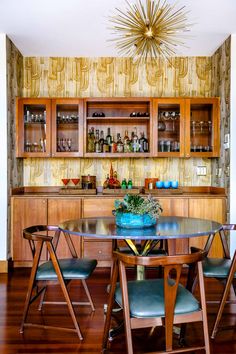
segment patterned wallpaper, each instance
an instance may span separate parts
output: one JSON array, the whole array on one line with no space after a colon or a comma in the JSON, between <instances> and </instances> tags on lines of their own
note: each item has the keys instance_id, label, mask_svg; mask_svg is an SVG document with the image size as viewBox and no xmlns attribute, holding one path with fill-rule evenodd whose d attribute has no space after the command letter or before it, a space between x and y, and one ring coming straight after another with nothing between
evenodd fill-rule
<instances>
[{"instance_id":1,"label":"patterned wallpaper","mask_svg":"<svg viewBox=\"0 0 236 354\"><path fill-rule=\"evenodd\" d=\"M211 89L212 85L212 61L210 57L188 57L172 58L171 64L162 60L148 61L147 63L135 64L128 58L54 58L24 57L23 62L24 77L23 88L23 96L28 97L137 97L199 96L208 97L212 95ZM143 185L145 177L157 177L165 179L174 178L178 179L181 185L211 185L211 159L191 159L148 159L138 158L136 159L114 159L113 164L120 177L132 178L137 185ZM89 174L97 176L98 185L102 184L109 169L111 160L107 159L34 159L24 159L24 185L60 185L63 177L72 177ZM196 176L196 165L205 165L207 169L207 176L201 177Z\"/></svg>"},{"instance_id":2,"label":"patterned wallpaper","mask_svg":"<svg viewBox=\"0 0 236 354\"><path fill-rule=\"evenodd\" d=\"M7 103L8 111L7 115L8 121L7 129L8 133L8 236L8 251L10 254L10 225L11 221L10 216L10 188L23 185L23 163L22 159L16 159L15 154L16 147L15 146L16 139L15 138L15 128L16 130L15 121L15 98L22 95L23 81L23 58L21 54L7 36L6 46L7 62Z\"/></svg>"},{"instance_id":3,"label":"patterned wallpaper","mask_svg":"<svg viewBox=\"0 0 236 354\"><path fill-rule=\"evenodd\" d=\"M221 144L221 154L220 159L213 160L213 183L222 187L229 188L229 174L230 156L229 149L225 150L224 145L225 134L230 133L230 42L230 36L223 44L215 53L212 57L212 96L221 96L221 120L220 124ZM221 174L219 177L219 169L221 169Z\"/></svg>"},{"instance_id":4,"label":"patterned wallpaper","mask_svg":"<svg viewBox=\"0 0 236 354\"><path fill-rule=\"evenodd\" d=\"M170 64L160 59L140 64L134 64L131 58L54 58L24 57L24 81L23 96L28 97L107 97L153 96L155 97L168 96L201 96L206 97L211 95L211 84L212 66L210 57L195 57L173 58Z\"/></svg>"}]
</instances>

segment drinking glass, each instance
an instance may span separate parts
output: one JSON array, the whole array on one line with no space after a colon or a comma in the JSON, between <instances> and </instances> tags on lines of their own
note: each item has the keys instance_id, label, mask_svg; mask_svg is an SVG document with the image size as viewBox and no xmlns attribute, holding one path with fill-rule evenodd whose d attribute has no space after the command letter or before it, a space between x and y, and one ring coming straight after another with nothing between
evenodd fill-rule
<instances>
[{"instance_id":1,"label":"drinking glass","mask_svg":"<svg viewBox=\"0 0 236 354\"><path fill-rule=\"evenodd\" d=\"M80 179L78 178L72 178L71 180L74 185L76 186L80 181Z\"/></svg>"},{"instance_id":2,"label":"drinking glass","mask_svg":"<svg viewBox=\"0 0 236 354\"><path fill-rule=\"evenodd\" d=\"M69 178L64 178L60 180L63 182L63 183L66 188L70 180Z\"/></svg>"}]
</instances>

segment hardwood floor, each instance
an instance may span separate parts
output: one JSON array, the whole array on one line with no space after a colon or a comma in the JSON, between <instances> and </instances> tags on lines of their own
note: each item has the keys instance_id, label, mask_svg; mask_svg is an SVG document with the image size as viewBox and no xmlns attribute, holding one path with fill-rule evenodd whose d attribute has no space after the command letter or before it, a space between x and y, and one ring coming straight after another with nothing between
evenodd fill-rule
<instances>
[{"instance_id":1,"label":"hardwood floor","mask_svg":"<svg viewBox=\"0 0 236 354\"><path fill-rule=\"evenodd\" d=\"M76 310L84 339L81 343L76 335L77 334L58 331L35 329L25 329L24 335L20 335L19 331L29 274L29 269L15 269L7 275L0 274L0 354L42 354L51 353L55 354L82 353L101 353L101 346L104 320L103 305L107 300L106 288L109 281L109 269L97 269L87 283L94 300L96 309L95 313L91 313L89 307L81 307ZM225 330L218 333L215 340L211 342L211 352L214 354L236 354L236 305L227 305L221 325L234 325L234 330ZM38 311L35 304L29 315L33 321L44 322L48 324L57 324L70 327L72 323L69 315L65 306L46 305L41 315ZM136 353L141 353L145 351L153 351L161 347L163 343L163 332L158 329L147 339L150 332L141 330L134 332L134 341ZM211 280L206 282L207 299L219 298L222 291L222 287L217 281ZM187 343L198 342L202 339L201 327L197 324L187 326ZM110 354L121 353L126 353L125 339L123 335L119 335L111 344ZM217 308L217 305L208 305L208 313L209 329L211 331ZM78 282L73 282L71 286L70 292L74 301L79 294L83 295L83 291L82 287L78 286ZM48 293L48 297L62 299L60 288L56 286L52 286Z\"/></svg>"}]
</instances>

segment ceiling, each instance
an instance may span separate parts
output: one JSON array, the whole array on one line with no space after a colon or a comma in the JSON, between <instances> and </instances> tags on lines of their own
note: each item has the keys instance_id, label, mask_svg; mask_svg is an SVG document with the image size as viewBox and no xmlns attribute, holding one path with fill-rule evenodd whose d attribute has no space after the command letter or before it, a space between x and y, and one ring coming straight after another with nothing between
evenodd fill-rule
<instances>
[{"instance_id":1,"label":"ceiling","mask_svg":"<svg viewBox=\"0 0 236 354\"><path fill-rule=\"evenodd\" d=\"M122 9L126 8L125 0L0 0L0 33L6 33L15 44L24 56L66 56L87 57L118 56L114 45L107 41L111 36L109 28L108 16L114 14L115 7ZM189 12L188 16L189 22L194 23L190 32L191 36L186 42L187 47L182 48L178 55L191 56L204 56L212 55L230 34L236 33L236 0L178 0L178 7L184 4ZM173 0L166 0L171 4L177 2ZM127 0L130 2L136 2L136 0Z\"/></svg>"}]
</instances>

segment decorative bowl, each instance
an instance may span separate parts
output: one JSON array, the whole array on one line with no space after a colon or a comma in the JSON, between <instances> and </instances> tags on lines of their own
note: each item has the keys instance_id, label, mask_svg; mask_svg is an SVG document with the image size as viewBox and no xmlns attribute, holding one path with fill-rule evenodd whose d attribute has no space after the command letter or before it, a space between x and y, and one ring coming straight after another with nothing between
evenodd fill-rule
<instances>
[{"instance_id":1,"label":"decorative bowl","mask_svg":"<svg viewBox=\"0 0 236 354\"><path fill-rule=\"evenodd\" d=\"M171 181L164 181L164 185L163 183L164 188L170 188L171 186Z\"/></svg>"},{"instance_id":2,"label":"decorative bowl","mask_svg":"<svg viewBox=\"0 0 236 354\"><path fill-rule=\"evenodd\" d=\"M171 188L177 189L178 187L178 181L174 180L176 181L171 181Z\"/></svg>"},{"instance_id":3,"label":"decorative bowl","mask_svg":"<svg viewBox=\"0 0 236 354\"><path fill-rule=\"evenodd\" d=\"M162 181L157 181L156 184L156 188L159 188L157 189L162 188L163 188L164 184L164 182Z\"/></svg>"},{"instance_id":4,"label":"decorative bowl","mask_svg":"<svg viewBox=\"0 0 236 354\"><path fill-rule=\"evenodd\" d=\"M152 226L156 224L157 220L149 215L147 214L140 215L138 214L128 213L116 212L116 224L120 227L129 229L138 228L144 228Z\"/></svg>"}]
</instances>

